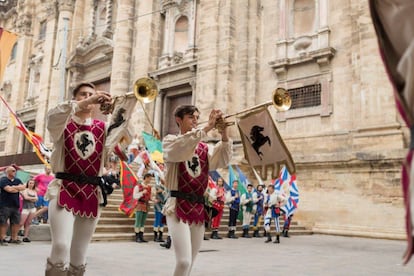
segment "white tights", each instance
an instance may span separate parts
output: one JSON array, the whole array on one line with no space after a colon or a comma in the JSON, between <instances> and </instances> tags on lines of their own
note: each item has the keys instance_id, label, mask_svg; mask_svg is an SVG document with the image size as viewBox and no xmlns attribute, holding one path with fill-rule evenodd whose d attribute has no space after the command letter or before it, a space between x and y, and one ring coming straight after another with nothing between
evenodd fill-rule
<instances>
[{"instance_id":1,"label":"white tights","mask_svg":"<svg viewBox=\"0 0 414 276\"><path fill-rule=\"evenodd\" d=\"M57 198L53 198L49 204L49 219L52 241L52 247L49 261L53 264L67 264L68 259L73 266L85 265L86 261L86 252L100 215L100 210L98 210L98 218L90 218L75 216L64 208L61 208L57 203Z\"/></svg>"},{"instance_id":2,"label":"white tights","mask_svg":"<svg viewBox=\"0 0 414 276\"><path fill-rule=\"evenodd\" d=\"M166 216L168 228L169 235L171 236L173 248L174 248L176 259L176 265L175 270L173 276L186 276L190 275L191 270L203 240L205 228L204 224L195 224L189 225L181 221L176 218L175 214Z\"/></svg>"}]
</instances>

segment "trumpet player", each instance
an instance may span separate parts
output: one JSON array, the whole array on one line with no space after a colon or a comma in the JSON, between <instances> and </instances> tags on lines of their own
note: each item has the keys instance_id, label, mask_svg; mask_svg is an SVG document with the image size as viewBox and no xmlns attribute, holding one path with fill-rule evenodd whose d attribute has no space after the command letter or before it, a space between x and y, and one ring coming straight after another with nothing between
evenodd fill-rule
<instances>
[{"instance_id":1,"label":"trumpet player","mask_svg":"<svg viewBox=\"0 0 414 276\"><path fill-rule=\"evenodd\" d=\"M47 263L45 275L84 275L85 270L86 252L100 214L100 206L105 205L106 197L104 183L101 178L107 153L115 145L106 145L108 138L107 131L108 127L105 122L92 118L92 111L96 105L109 104L112 99L108 92L97 91L92 83L82 83L75 87L72 100L61 103L47 113L47 128L50 134L54 147L51 158L51 167L56 178L49 184L46 196L50 201L49 206L49 212L52 246L50 255L47 259ZM116 135L120 130L113 129L110 135Z\"/></svg>"},{"instance_id":2,"label":"trumpet player","mask_svg":"<svg viewBox=\"0 0 414 276\"><path fill-rule=\"evenodd\" d=\"M223 114L220 110L215 109L210 112L207 126L196 128L200 114L199 110L194 105L180 105L174 111L175 120L179 130L178 135L167 135L163 141L163 150L166 169L166 185L171 194L164 207L163 212L166 217L169 232L173 242L176 260L174 275L185 276L189 275L203 240L205 229L205 222L208 218L204 205L204 196L208 183L208 171L222 167L226 167L232 156L232 143L229 138L226 125L220 130L222 140L212 147L201 141L207 136L207 133L215 127L217 121L221 119Z\"/></svg>"}]
</instances>

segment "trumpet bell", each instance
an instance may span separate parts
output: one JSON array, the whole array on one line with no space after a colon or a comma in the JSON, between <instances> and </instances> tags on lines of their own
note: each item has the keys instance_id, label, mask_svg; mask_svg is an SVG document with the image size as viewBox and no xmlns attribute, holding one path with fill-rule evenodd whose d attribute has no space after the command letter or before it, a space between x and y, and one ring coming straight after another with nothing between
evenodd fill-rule
<instances>
[{"instance_id":1,"label":"trumpet bell","mask_svg":"<svg viewBox=\"0 0 414 276\"><path fill-rule=\"evenodd\" d=\"M143 77L135 81L134 86L134 91L135 97L139 100L144 103L148 103L154 101L158 94L158 89L156 83L153 79L147 77Z\"/></svg>"},{"instance_id":2,"label":"trumpet bell","mask_svg":"<svg viewBox=\"0 0 414 276\"><path fill-rule=\"evenodd\" d=\"M291 98L287 90L286 90L282 88L278 88L274 90L272 100L274 107L279 111L286 111L290 109L292 102Z\"/></svg>"}]
</instances>

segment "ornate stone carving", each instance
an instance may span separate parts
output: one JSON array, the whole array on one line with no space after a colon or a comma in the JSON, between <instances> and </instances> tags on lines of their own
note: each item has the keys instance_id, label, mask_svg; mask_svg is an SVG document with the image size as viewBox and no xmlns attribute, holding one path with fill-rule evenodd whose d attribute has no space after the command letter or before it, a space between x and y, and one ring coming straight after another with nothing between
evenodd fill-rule
<instances>
[{"instance_id":1,"label":"ornate stone carving","mask_svg":"<svg viewBox=\"0 0 414 276\"><path fill-rule=\"evenodd\" d=\"M74 10L76 0L58 0L58 7L60 12L62 11L66 11L73 12Z\"/></svg>"},{"instance_id":2,"label":"ornate stone carving","mask_svg":"<svg viewBox=\"0 0 414 276\"><path fill-rule=\"evenodd\" d=\"M19 15L19 16L16 22L16 27L19 32L22 33L26 34L26 35L31 33L32 23L32 19L30 15L26 13L26 14Z\"/></svg>"},{"instance_id":3,"label":"ornate stone carving","mask_svg":"<svg viewBox=\"0 0 414 276\"><path fill-rule=\"evenodd\" d=\"M112 19L113 7L112 0L106 0L106 24L105 24L106 26L104 31L102 35L105 37L110 38L112 38L113 33L112 30Z\"/></svg>"}]
</instances>

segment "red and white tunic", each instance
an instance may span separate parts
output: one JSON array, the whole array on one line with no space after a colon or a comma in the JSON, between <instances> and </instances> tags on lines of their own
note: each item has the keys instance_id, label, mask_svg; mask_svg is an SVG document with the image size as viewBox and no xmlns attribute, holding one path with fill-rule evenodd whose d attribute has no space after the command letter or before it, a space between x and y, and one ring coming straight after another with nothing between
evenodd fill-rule
<instances>
[{"instance_id":1,"label":"red and white tunic","mask_svg":"<svg viewBox=\"0 0 414 276\"><path fill-rule=\"evenodd\" d=\"M200 197L203 197L208 183L208 172L209 168L208 159L208 146L204 143L199 143L191 160L180 162L178 166L178 191L180 192L194 194ZM203 203L193 202L180 198L177 198L176 213L177 217L188 224L197 223L204 223L207 218Z\"/></svg>"},{"instance_id":2,"label":"red and white tunic","mask_svg":"<svg viewBox=\"0 0 414 276\"><path fill-rule=\"evenodd\" d=\"M98 176L99 174L104 146L105 136L105 122L94 120L91 125L80 125L72 120L67 125L64 131L64 153L65 167L64 172L76 175ZM99 202L98 190L98 186L91 184L79 184L72 181L63 180L58 199L58 204L74 214L87 217L97 217L98 206Z\"/></svg>"}]
</instances>

